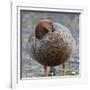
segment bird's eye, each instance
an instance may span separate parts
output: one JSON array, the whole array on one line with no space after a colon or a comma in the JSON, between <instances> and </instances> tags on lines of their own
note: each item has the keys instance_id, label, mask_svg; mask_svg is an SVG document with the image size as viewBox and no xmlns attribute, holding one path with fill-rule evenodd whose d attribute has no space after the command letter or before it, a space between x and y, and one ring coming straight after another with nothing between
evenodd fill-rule
<instances>
[{"instance_id":1,"label":"bird's eye","mask_svg":"<svg viewBox=\"0 0 90 90\"><path fill-rule=\"evenodd\" d=\"M46 31L49 31L45 28L42 28Z\"/></svg>"},{"instance_id":2,"label":"bird's eye","mask_svg":"<svg viewBox=\"0 0 90 90\"><path fill-rule=\"evenodd\" d=\"M48 33L48 30L45 28L43 28L45 33Z\"/></svg>"}]
</instances>

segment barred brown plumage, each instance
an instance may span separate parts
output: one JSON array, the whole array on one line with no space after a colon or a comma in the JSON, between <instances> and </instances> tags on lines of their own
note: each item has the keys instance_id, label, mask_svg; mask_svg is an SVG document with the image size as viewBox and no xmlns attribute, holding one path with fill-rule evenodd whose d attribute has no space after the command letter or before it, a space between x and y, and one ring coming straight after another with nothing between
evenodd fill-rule
<instances>
[{"instance_id":1,"label":"barred brown plumage","mask_svg":"<svg viewBox=\"0 0 90 90\"><path fill-rule=\"evenodd\" d=\"M46 77L47 75L48 77L47 66L52 66L63 65L64 71L65 69L65 62L68 61L72 54L74 49L75 43L75 41L70 32L69 29L68 30L65 26L58 23L52 21L48 19L43 19L45 20L41 20L37 25L35 29L35 35L33 36L31 41L27 43L30 43L30 47L31 57L35 60L39 62L40 64L44 65L45 73Z\"/></svg>"}]
</instances>

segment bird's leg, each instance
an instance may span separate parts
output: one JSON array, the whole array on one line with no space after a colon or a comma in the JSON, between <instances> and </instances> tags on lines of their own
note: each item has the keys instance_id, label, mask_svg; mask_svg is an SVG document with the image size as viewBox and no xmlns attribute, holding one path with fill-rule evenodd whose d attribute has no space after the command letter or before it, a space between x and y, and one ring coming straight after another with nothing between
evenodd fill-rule
<instances>
[{"instance_id":1,"label":"bird's leg","mask_svg":"<svg viewBox=\"0 0 90 90\"><path fill-rule=\"evenodd\" d=\"M47 66L44 66L45 74L45 76L48 76Z\"/></svg>"},{"instance_id":2,"label":"bird's leg","mask_svg":"<svg viewBox=\"0 0 90 90\"><path fill-rule=\"evenodd\" d=\"M63 75L65 76L66 71L65 62L63 65Z\"/></svg>"}]
</instances>

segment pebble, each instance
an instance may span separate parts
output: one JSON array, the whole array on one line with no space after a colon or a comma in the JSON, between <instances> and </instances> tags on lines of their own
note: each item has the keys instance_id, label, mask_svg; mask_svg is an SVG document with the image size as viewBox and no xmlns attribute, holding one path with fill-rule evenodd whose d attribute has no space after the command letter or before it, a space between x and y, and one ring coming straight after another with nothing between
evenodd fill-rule
<instances>
[{"instance_id":1,"label":"pebble","mask_svg":"<svg viewBox=\"0 0 90 90\"><path fill-rule=\"evenodd\" d=\"M71 74L74 75L77 73L73 71L72 70Z\"/></svg>"}]
</instances>

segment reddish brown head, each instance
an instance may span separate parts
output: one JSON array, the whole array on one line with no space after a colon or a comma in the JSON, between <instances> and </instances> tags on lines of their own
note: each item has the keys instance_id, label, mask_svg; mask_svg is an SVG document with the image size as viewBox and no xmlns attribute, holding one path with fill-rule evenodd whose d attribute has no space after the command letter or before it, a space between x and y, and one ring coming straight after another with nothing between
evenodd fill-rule
<instances>
[{"instance_id":1,"label":"reddish brown head","mask_svg":"<svg viewBox=\"0 0 90 90\"><path fill-rule=\"evenodd\" d=\"M53 32L54 28L53 30L53 22L52 21L48 19L43 19L45 20L41 20L37 25L35 29L35 35L37 39L41 39L49 32Z\"/></svg>"}]
</instances>

